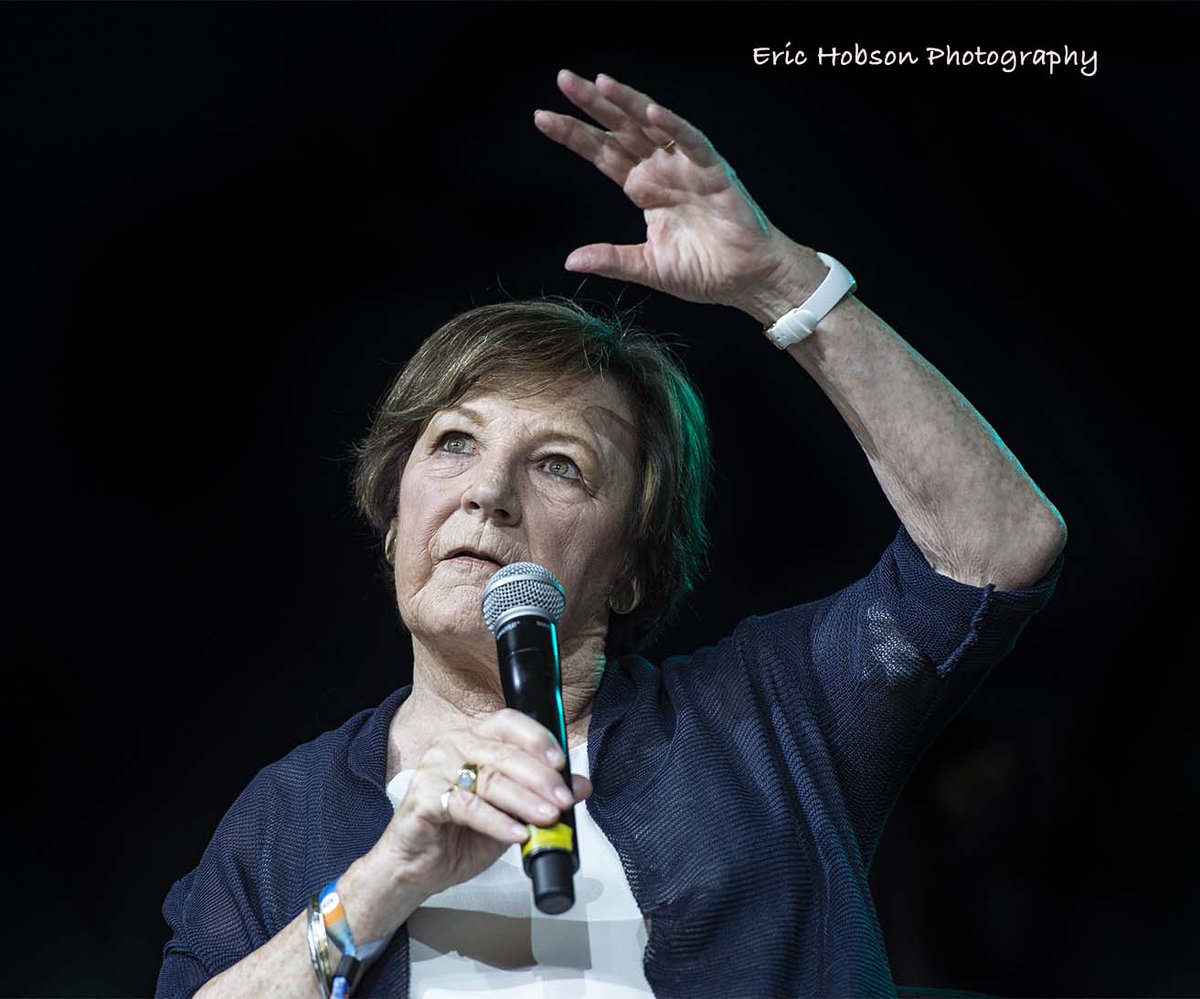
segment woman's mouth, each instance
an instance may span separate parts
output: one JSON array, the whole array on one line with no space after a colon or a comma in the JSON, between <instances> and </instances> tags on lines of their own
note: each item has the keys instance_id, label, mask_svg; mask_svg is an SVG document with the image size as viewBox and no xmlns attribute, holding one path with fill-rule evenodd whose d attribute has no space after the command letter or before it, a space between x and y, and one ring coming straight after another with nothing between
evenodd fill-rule
<instances>
[{"instance_id":1,"label":"woman's mouth","mask_svg":"<svg viewBox=\"0 0 1200 999\"><path fill-rule=\"evenodd\" d=\"M464 552L450 557L447 561L467 567L476 567L499 568L499 563L483 556Z\"/></svg>"}]
</instances>

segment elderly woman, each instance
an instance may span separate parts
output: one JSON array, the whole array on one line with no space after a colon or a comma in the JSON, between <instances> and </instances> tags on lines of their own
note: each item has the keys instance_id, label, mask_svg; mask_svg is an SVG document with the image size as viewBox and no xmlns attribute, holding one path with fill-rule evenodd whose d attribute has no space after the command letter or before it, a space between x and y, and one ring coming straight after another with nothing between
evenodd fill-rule
<instances>
[{"instance_id":1,"label":"elderly woman","mask_svg":"<svg viewBox=\"0 0 1200 999\"><path fill-rule=\"evenodd\" d=\"M728 996L896 994L866 876L885 819L915 761L1052 593L1061 565L1064 522L988 425L936 370L854 296L846 268L775 229L701 131L608 75L592 82L562 70L559 89L603 129L560 113L536 111L535 125L619 184L648 221L641 246L585 245L568 256L567 269L636 282L693 302L730 305L750 315L820 385L852 428L902 525L879 562L863 579L824 599L746 619L717 645L652 665L636 653L694 583L703 560L709 455L702 405L685 372L658 342L553 300L479 307L453 319L428 339L399 376L362 447L356 482L361 507L384 538L400 614L413 640L413 684L262 770L225 816L197 868L174 885L163 908L174 935L166 945L158 995L323 996L331 983L372 995ZM480 616L481 591L498 567L518 560L546 565L569 597L559 628L567 758L549 730L505 705L493 639ZM518 846L573 802L562 773L570 766L581 857L573 909L548 917L532 907ZM786 495L771 520L786 523Z\"/></svg>"}]
</instances>

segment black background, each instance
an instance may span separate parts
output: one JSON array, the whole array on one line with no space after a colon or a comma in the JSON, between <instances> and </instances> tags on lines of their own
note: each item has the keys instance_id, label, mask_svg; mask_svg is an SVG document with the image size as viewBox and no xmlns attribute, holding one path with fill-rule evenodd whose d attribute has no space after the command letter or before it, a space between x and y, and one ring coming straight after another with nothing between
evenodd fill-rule
<instances>
[{"instance_id":1,"label":"black background","mask_svg":"<svg viewBox=\"0 0 1200 999\"><path fill-rule=\"evenodd\" d=\"M534 108L570 109L553 84L559 66L631 82L703 128L780 229L848 264L861 296L969 397L1065 516L1071 536L1060 590L1005 662L925 757L893 813L872 877L897 982L1021 994L1200 994L1197 712L1192 695L1190 465L1196 154L1195 5L649 5L583 6L4 5L0 10L3 81L3 368L9 725L4 857L12 925L7 995L151 994L167 929L158 909L171 883L194 866L222 814L258 769L407 682L410 660L370 532L353 514L345 456L393 373L435 326L466 306L548 292L641 306L646 324L675 336L710 405L718 475L711 515L713 571L652 658L716 641L745 615L828 594L868 571L898 524L850 433L817 387L742 314L566 272L561 263L578 244L641 241L641 217L617 187L533 128ZM813 55L819 46L1098 49L1098 74L1061 69L754 67L751 47L789 42Z\"/></svg>"}]
</instances>

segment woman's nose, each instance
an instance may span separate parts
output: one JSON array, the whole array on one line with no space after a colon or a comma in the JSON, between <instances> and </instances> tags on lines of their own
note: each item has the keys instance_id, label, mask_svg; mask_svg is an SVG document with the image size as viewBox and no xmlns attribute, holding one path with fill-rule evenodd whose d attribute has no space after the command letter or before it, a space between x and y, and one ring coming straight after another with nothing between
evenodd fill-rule
<instances>
[{"instance_id":1,"label":"woman's nose","mask_svg":"<svg viewBox=\"0 0 1200 999\"><path fill-rule=\"evenodd\" d=\"M510 470L498 463L490 466L481 465L466 485L462 498L462 508L469 512L480 511L486 516L508 524L516 524L520 518L520 505L514 480Z\"/></svg>"}]
</instances>

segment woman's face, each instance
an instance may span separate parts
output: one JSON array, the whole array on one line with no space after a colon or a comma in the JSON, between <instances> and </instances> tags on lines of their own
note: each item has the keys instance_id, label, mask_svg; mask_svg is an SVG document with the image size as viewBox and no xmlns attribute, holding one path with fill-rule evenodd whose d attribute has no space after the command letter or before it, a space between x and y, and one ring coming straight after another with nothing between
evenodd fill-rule
<instances>
[{"instance_id":1,"label":"woman's face","mask_svg":"<svg viewBox=\"0 0 1200 999\"><path fill-rule=\"evenodd\" d=\"M452 407L436 413L416 443L401 477L396 527L395 582L399 612L412 634L428 645L492 642L481 615L482 588L500 565L521 561L538 562L552 571L565 589L568 604L559 628L563 643L607 630L607 595L623 569L625 524L634 482L637 450L635 420L626 399L611 379L560 381L538 395L516 398L496 390L477 388ZM487 561L455 556L464 547L488 557Z\"/></svg>"}]
</instances>

